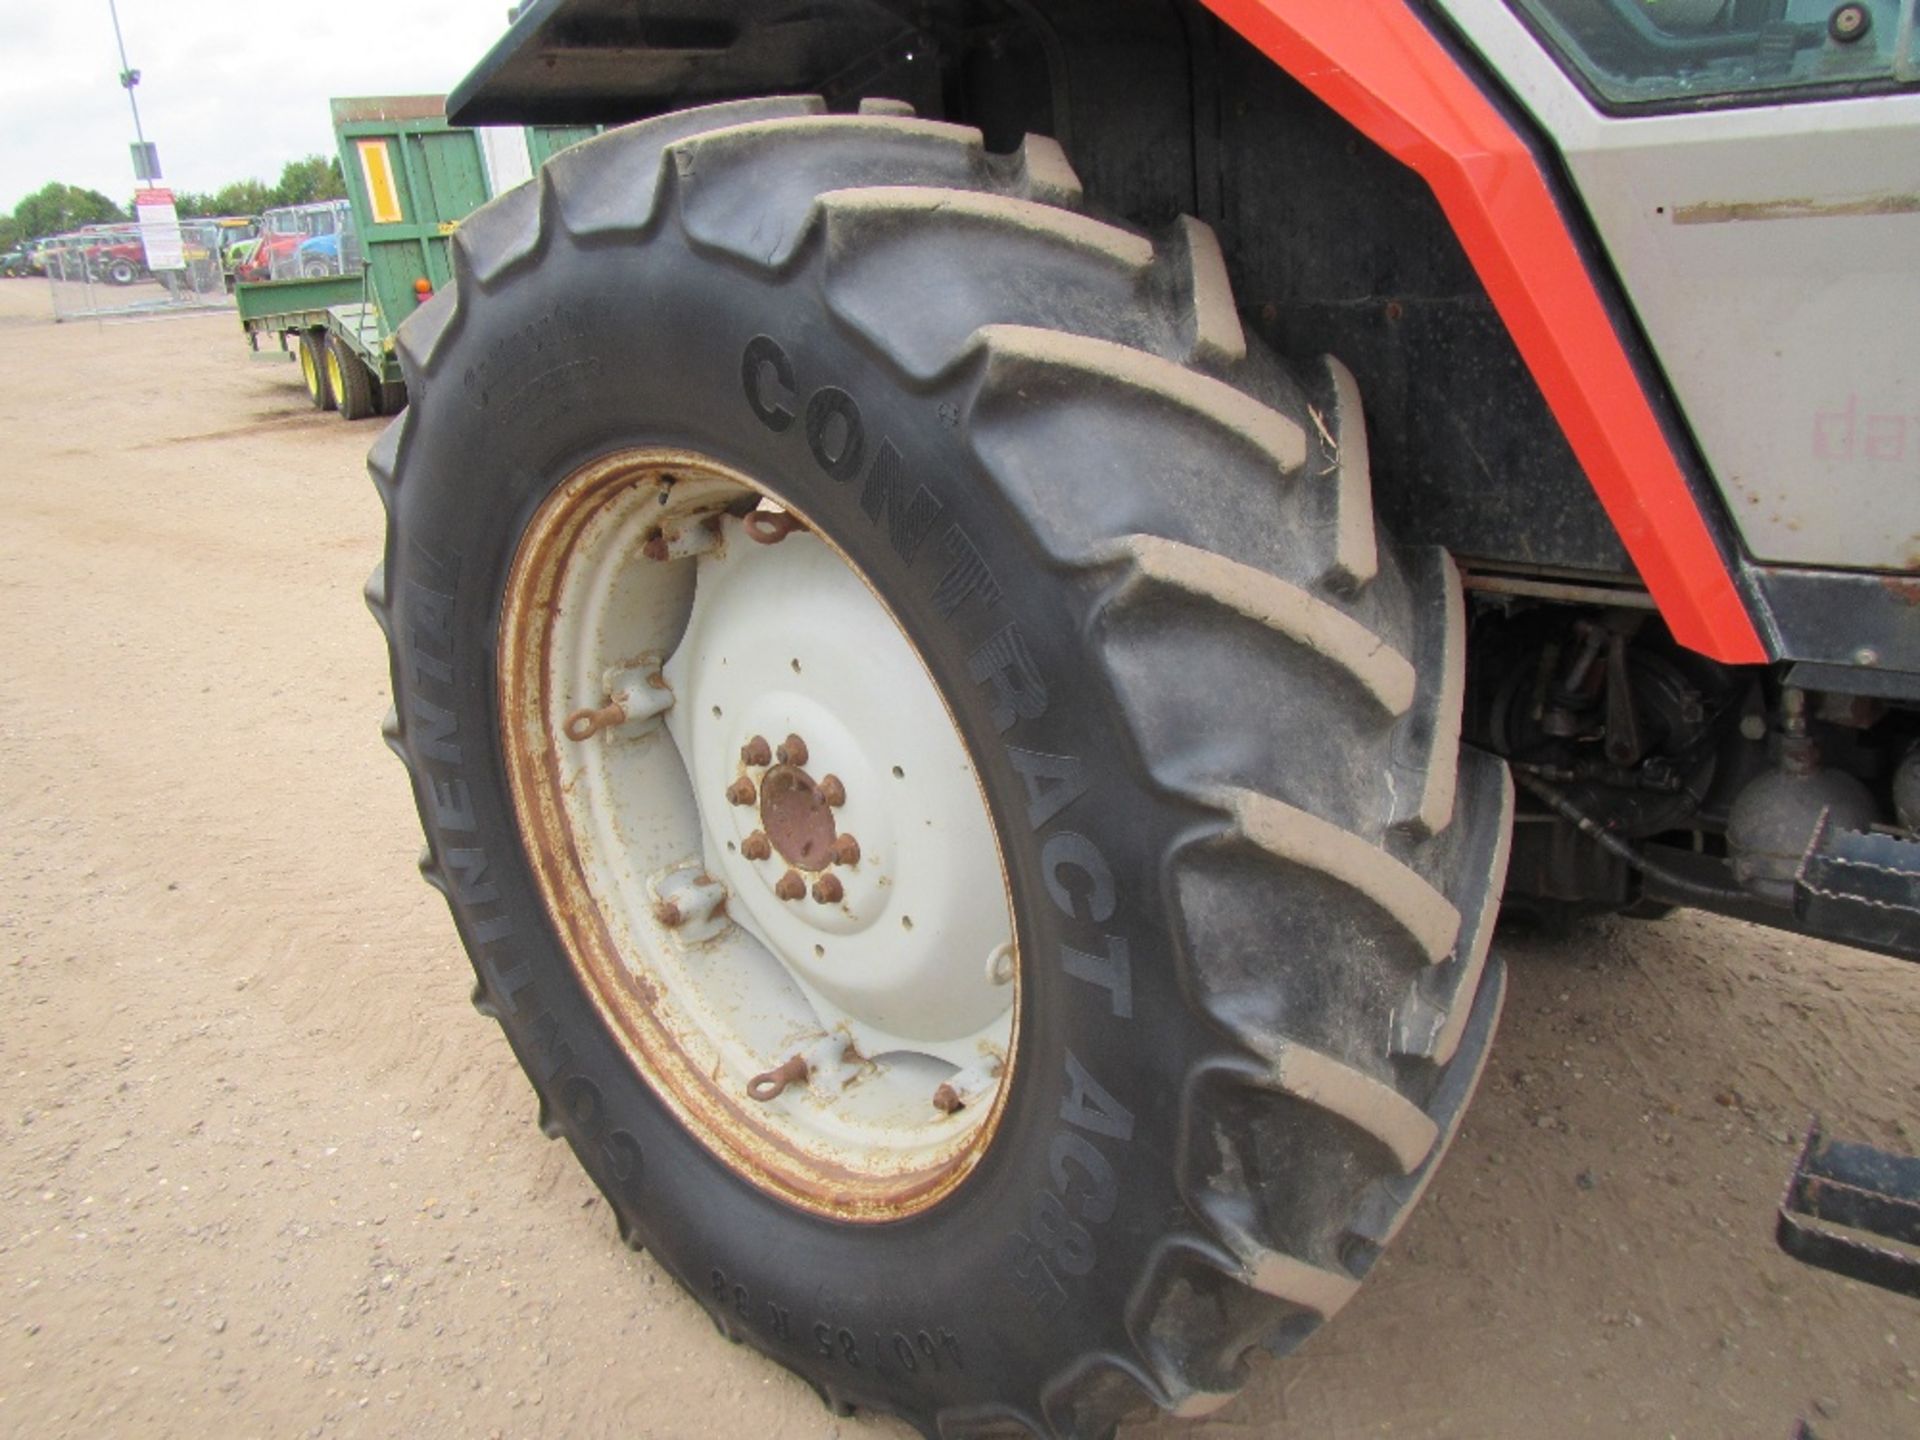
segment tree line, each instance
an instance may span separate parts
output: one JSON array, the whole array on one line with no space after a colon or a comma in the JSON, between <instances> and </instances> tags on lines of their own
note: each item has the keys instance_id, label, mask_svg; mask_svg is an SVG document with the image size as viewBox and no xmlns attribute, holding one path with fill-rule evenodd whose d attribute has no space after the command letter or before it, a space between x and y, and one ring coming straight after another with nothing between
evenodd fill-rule
<instances>
[{"instance_id":1,"label":"tree line","mask_svg":"<svg viewBox=\"0 0 1920 1440\"><path fill-rule=\"evenodd\" d=\"M182 218L259 214L268 208L344 198L346 193L338 159L315 154L287 163L276 185L253 179L234 182L212 192L175 191L176 209ZM25 242L71 231L87 224L128 222L133 215L132 197L124 207L97 190L52 181L21 201L10 215L0 215L0 250L10 250Z\"/></svg>"}]
</instances>

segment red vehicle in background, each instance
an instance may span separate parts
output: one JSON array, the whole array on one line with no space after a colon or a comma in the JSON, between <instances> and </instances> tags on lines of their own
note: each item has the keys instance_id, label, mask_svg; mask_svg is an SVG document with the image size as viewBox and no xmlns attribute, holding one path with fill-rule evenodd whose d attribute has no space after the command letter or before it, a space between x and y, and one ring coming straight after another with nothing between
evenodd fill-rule
<instances>
[{"instance_id":1,"label":"red vehicle in background","mask_svg":"<svg viewBox=\"0 0 1920 1440\"><path fill-rule=\"evenodd\" d=\"M138 227L115 226L99 228L98 234L101 243L89 245L84 252L87 271L90 278L120 286L129 285L150 274Z\"/></svg>"},{"instance_id":2,"label":"red vehicle in background","mask_svg":"<svg viewBox=\"0 0 1920 1440\"><path fill-rule=\"evenodd\" d=\"M252 282L303 274L295 255L304 242L316 236L338 233L343 227L348 210L347 201L335 200L266 210L261 218L260 242L251 255L235 272L237 280ZM311 274L335 273L338 267L318 262Z\"/></svg>"}]
</instances>

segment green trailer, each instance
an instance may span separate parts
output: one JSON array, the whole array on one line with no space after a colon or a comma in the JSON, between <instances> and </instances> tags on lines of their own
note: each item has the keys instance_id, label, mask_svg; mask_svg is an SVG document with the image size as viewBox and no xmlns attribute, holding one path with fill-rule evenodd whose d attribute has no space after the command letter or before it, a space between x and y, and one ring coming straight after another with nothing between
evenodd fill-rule
<instances>
[{"instance_id":1,"label":"green trailer","mask_svg":"<svg viewBox=\"0 0 1920 1440\"><path fill-rule=\"evenodd\" d=\"M593 126L535 127L492 135L493 145L483 143L482 132L448 125L442 96L340 97L331 102L333 126L362 263L357 273L239 283L234 291L243 330L256 353L267 340L299 364L312 404L352 419L397 412L407 399L394 345L394 332L407 315L452 277L448 238L467 215L535 170L559 150L597 133Z\"/></svg>"}]
</instances>

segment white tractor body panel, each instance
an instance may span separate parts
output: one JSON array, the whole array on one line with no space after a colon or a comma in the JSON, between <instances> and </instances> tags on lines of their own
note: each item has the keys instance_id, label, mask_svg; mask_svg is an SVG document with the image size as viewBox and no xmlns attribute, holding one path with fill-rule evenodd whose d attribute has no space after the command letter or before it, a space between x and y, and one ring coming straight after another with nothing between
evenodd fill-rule
<instances>
[{"instance_id":1,"label":"white tractor body panel","mask_svg":"<svg viewBox=\"0 0 1920 1440\"><path fill-rule=\"evenodd\" d=\"M1750 555L1770 563L1906 571L1920 569L1920 94L1896 94L1655 115L1610 116L1596 107L1502 0L1445 0L1445 9L1557 146Z\"/></svg>"}]
</instances>

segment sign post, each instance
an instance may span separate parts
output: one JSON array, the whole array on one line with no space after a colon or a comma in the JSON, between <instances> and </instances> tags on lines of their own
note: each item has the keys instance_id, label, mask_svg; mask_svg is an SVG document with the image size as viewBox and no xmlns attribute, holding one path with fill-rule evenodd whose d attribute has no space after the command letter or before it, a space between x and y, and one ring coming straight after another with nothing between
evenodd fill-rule
<instances>
[{"instance_id":1,"label":"sign post","mask_svg":"<svg viewBox=\"0 0 1920 1440\"><path fill-rule=\"evenodd\" d=\"M186 268L182 236L172 191L167 188L149 188L136 191L135 204L147 266L150 271L179 270Z\"/></svg>"}]
</instances>

